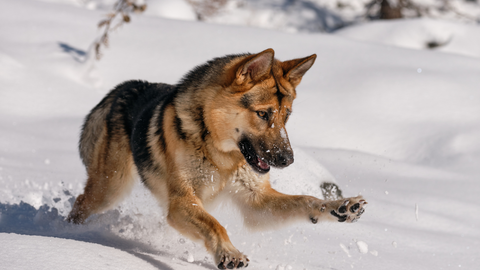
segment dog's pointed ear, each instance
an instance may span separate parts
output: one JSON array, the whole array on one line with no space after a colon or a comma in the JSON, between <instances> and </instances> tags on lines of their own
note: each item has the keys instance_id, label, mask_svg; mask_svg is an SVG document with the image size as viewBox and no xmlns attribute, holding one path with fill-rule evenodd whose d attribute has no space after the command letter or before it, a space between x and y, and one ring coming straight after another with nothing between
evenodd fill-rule
<instances>
[{"instance_id":1,"label":"dog's pointed ear","mask_svg":"<svg viewBox=\"0 0 480 270\"><path fill-rule=\"evenodd\" d=\"M295 59L283 62L282 64L282 68L284 72L284 77L295 87L300 83L302 78L307 71L312 67L316 59L316 54L303 58Z\"/></svg>"},{"instance_id":2,"label":"dog's pointed ear","mask_svg":"<svg viewBox=\"0 0 480 270\"><path fill-rule=\"evenodd\" d=\"M255 55L238 68L236 75L236 83L239 85L253 81L259 81L263 77L270 74L272 66L274 59L274 50L270 48L259 53Z\"/></svg>"}]
</instances>

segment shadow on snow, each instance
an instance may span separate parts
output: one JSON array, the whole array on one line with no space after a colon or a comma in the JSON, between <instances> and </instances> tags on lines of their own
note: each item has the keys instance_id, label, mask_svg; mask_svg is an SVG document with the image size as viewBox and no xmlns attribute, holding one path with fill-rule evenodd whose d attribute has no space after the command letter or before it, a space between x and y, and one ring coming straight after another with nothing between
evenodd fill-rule
<instances>
[{"instance_id":1,"label":"shadow on snow","mask_svg":"<svg viewBox=\"0 0 480 270\"><path fill-rule=\"evenodd\" d=\"M84 225L77 225L66 222L65 217L59 214L57 209L44 205L37 209L28 203L20 202L20 204L10 204L0 203L0 233L13 233L27 235L32 235L62 238L98 244L119 249L135 256L149 263L155 267L162 270L174 270L168 265L155 259L150 255L158 255L166 257L173 257L174 255L164 252L156 250L150 246L136 241L125 239L111 232L109 225L104 222L88 222ZM101 221L102 216L109 220L119 217L119 211L110 211L98 217ZM217 269L210 265L202 265L207 269Z\"/></svg>"}]
</instances>

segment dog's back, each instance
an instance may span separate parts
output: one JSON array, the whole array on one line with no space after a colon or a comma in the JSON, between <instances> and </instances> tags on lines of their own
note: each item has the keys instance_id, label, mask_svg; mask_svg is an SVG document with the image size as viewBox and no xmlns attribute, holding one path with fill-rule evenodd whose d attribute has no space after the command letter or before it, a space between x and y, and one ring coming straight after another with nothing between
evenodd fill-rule
<instances>
[{"instance_id":1,"label":"dog's back","mask_svg":"<svg viewBox=\"0 0 480 270\"><path fill-rule=\"evenodd\" d=\"M174 92L174 86L161 83L150 83L143 81L128 81L119 85L107 94L99 104L92 109L85 119L80 138L79 145L80 155L84 164L88 169L91 165L96 154L94 153L104 138L113 139L119 136L126 136L130 141L134 124L142 114L151 114L152 108ZM131 152L131 148L125 149Z\"/></svg>"}]
</instances>

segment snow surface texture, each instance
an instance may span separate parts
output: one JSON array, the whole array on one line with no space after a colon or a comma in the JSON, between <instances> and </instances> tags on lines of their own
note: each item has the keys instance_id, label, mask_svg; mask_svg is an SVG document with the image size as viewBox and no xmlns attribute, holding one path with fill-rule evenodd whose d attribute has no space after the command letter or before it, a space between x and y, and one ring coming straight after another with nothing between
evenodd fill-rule
<instances>
[{"instance_id":1,"label":"snow surface texture","mask_svg":"<svg viewBox=\"0 0 480 270\"><path fill-rule=\"evenodd\" d=\"M391 45L414 49L431 49L437 51L462 55L480 58L480 27L477 25L468 25L457 23L438 20L426 19L415 19L407 21L402 20L382 21L376 21L342 29L336 32L336 34L358 40L364 41Z\"/></svg>"},{"instance_id":2,"label":"snow surface texture","mask_svg":"<svg viewBox=\"0 0 480 270\"><path fill-rule=\"evenodd\" d=\"M477 269L480 250L480 212L477 198L480 193L480 62L476 43L478 28L435 21L416 20L362 25L337 35L311 34L290 34L259 29L206 24L144 16L133 16L133 22L111 36L111 45L100 62L86 61L89 46L97 34L95 26L105 12L64 4L65 1L0 0L0 165L0 269L214 269L213 263L201 244L190 242L167 225L163 213L147 190L138 183L130 196L115 209L93 217L82 227L63 222L75 197L82 192L86 176L76 148L82 118L116 84L129 79L143 79L158 82L175 83L192 67L219 55L274 48L279 59L284 60L318 53L317 62L307 74L299 88L293 114L287 127L296 155L296 162L290 168L272 171L272 185L284 193L321 196L319 185L324 181L336 181L346 197L362 193L369 201L368 210L356 224L296 224L277 230L265 232L249 232L243 229L241 216L227 204L213 213L226 228L235 246L250 256L252 269ZM448 28L450 40L443 49L401 48L414 43L423 44L431 39L423 34L444 27ZM391 44L396 31L402 37L405 26L416 30L413 35ZM368 26L377 29L361 41L351 40L369 31ZM384 40L374 33L390 33Z\"/></svg>"}]
</instances>

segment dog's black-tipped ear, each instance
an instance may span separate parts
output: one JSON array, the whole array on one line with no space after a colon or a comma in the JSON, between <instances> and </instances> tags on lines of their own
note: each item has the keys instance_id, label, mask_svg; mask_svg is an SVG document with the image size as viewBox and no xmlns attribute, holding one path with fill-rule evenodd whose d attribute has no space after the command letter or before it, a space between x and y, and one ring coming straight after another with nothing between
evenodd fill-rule
<instances>
[{"instance_id":1,"label":"dog's black-tipped ear","mask_svg":"<svg viewBox=\"0 0 480 270\"><path fill-rule=\"evenodd\" d=\"M237 71L236 76L236 83L240 85L252 81L258 81L262 78L270 74L272 66L274 59L274 50L270 48L259 53L250 58L245 64L241 65Z\"/></svg>"},{"instance_id":2,"label":"dog's black-tipped ear","mask_svg":"<svg viewBox=\"0 0 480 270\"><path fill-rule=\"evenodd\" d=\"M300 83L302 78L307 71L312 67L316 59L316 54L303 58L295 59L283 62L282 64L282 68L284 72L285 76L284 77L291 82L294 87L295 87Z\"/></svg>"}]
</instances>

